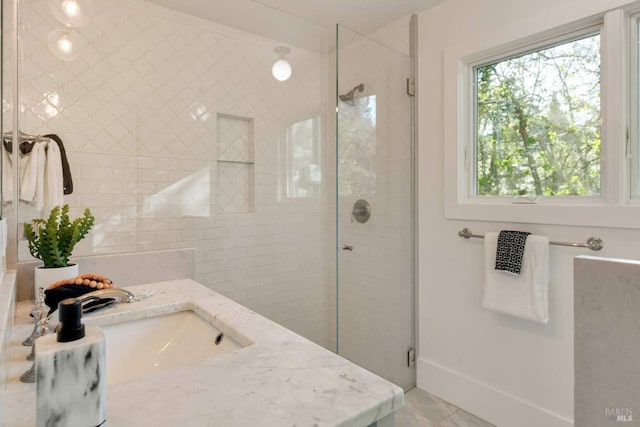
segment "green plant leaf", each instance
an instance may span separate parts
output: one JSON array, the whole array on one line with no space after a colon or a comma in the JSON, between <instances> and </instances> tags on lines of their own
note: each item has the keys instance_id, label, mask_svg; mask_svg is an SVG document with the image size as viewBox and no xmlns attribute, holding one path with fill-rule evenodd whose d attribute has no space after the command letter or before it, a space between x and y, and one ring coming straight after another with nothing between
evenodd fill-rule
<instances>
[{"instance_id":1,"label":"green plant leaf","mask_svg":"<svg viewBox=\"0 0 640 427\"><path fill-rule=\"evenodd\" d=\"M34 219L30 224L25 222L24 229L25 235L27 239L30 252L34 257L43 261L45 268L66 267L75 245L86 236L94 224L95 218L88 208L84 210L83 216L71 222L69 216L69 205L57 206L52 209L48 219Z\"/></svg>"}]
</instances>

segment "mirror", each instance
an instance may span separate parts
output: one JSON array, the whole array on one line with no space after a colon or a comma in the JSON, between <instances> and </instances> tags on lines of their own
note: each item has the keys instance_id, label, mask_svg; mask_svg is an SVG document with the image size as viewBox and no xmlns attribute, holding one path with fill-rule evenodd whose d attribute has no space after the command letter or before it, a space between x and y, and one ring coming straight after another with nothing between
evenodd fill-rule
<instances>
[{"instance_id":1,"label":"mirror","mask_svg":"<svg viewBox=\"0 0 640 427\"><path fill-rule=\"evenodd\" d=\"M117 0L21 0L19 4L20 32L18 127L25 135L20 139L33 144L29 153L19 154L20 198L16 228L20 237L23 223L47 216L53 205L64 203L71 205L71 218L80 216L84 208L90 208L97 222L90 234L76 246L73 256L193 247L215 252L218 244L212 238L229 232L208 230L238 224L238 215L259 215L268 205L292 199L281 197L279 171L293 168L279 163L279 137L293 125L314 117L314 126L325 126L327 53L331 31L248 0L214 2L218 23L189 15L190 10L175 11L152 2ZM272 77L272 66L280 58L275 49L283 45L291 51L286 56L292 67L292 77L283 83ZM309 183L295 195L319 195L320 171L310 171ZM26 240L18 239L18 261L32 260ZM261 16L261 22L248 22L246 16ZM60 165L50 172L48 165Z\"/></svg>"}]
</instances>

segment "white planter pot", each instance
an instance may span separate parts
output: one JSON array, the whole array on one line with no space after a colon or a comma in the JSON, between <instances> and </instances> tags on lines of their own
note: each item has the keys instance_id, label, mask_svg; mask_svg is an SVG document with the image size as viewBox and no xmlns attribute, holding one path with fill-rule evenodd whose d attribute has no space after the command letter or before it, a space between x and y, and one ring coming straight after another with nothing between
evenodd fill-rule
<instances>
[{"instance_id":1,"label":"white planter pot","mask_svg":"<svg viewBox=\"0 0 640 427\"><path fill-rule=\"evenodd\" d=\"M34 272L34 294L37 298L39 288L41 287L45 289L52 284L57 281L79 276L79 268L78 264L71 264L66 267L50 268L45 268L41 266L35 267Z\"/></svg>"}]
</instances>

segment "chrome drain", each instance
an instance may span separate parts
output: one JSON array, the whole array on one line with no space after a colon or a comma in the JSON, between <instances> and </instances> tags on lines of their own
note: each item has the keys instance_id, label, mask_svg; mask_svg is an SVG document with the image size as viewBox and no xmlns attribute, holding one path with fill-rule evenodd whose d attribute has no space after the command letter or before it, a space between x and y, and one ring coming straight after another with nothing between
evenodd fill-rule
<instances>
[{"instance_id":1,"label":"chrome drain","mask_svg":"<svg viewBox=\"0 0 640 427\"><path fill-rule=\"evenodd\" d=\"M222 341L224 337L224 335L223 333L219 333L215 339L215 345L219 345Z\"/></svg>"}]
</instances>

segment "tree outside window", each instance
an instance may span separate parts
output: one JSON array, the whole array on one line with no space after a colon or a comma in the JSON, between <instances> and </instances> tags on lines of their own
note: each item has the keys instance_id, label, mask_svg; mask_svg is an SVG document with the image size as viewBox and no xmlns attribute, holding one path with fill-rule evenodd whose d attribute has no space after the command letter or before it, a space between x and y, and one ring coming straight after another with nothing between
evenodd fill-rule
<instances>
[{"instance_id":1,"label":"tree outside window","mask_svg":"<svg viewBox=\"0 0 640 427\"><path fill-rule=\"evenodd\" d=\"M321 164L319 118L315 117L291 124L286 131L284 153L286 160L286 182L284 182L284 192L287 198L319 198L321 194L321 185L322 181Z\"/></svg>"},{"instance_id":2,"label":"tree outside window","mask_svg":"<svg viewBox=\"0 0 640 427\"><path fill-rule=\"evenodd\" d=\"M536 196L591 196L600 194L600 34L595 34L475 68L475 112L476 116L475 143L475 159L476 195L485 196L531 195Z\"/></svg>"}]
</instances>

